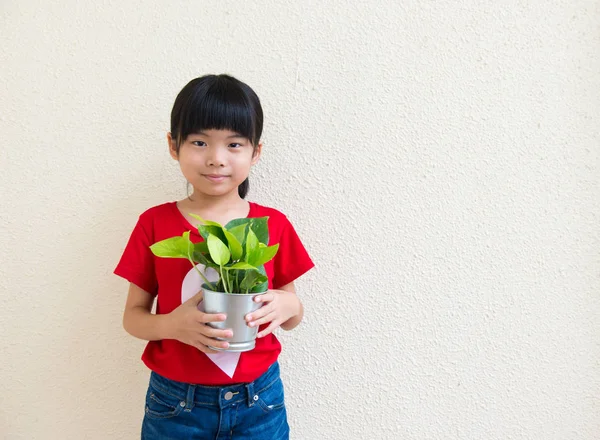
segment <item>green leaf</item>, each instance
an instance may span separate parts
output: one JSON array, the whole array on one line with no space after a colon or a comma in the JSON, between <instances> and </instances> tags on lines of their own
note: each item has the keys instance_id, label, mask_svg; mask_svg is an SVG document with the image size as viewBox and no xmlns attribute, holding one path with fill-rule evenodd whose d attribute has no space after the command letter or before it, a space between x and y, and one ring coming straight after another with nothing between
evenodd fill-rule
<instances>
[{"instance_id":1,"label":"green leaf","mask_svg":"<svg viewBox=\"0 0 600 440\"><path fill-rule=\"evenodd\" d=\"M266 217L252 218L251 220L251 224L250 226L256 235L258 239L258 241L267 245L268 245L269 241L268 221L269 217L265 216Z\"/></svg>"},{"instance_id":2,"label":"green leaf","mask_svg":"<svg viewBox=\"0 0 600 440\"><path fill-rule=\"evenodd\" d=\"M193 257L192 257L194 261L208 267L218 268L219 266L212 261L208 249L207 242L202 242L194 244Z\"/></svg>"},{"instance_id":3,"label":"green leaf","mask_svg":"<svg viewBox=\"0 0 600 440\"><path fill-rule=\"evenodd\" d=\"M176 236L158 242L150 246L150 248L153 254L159 257L174 258L188 258L188 246L185 239L180 236Z\"/></svg>"},{"instance_id":4,"label":"green leaf","mask_svg":"<svg viewBox=\"0 0 600 440\"><path fill-rule=\"evenodd\" d=\"M244 292L248 291L253 288L258 279L260 275L260 273L256 271L251 271L247 272L243 280L240 285L240 289Z\"/></svg>"},{"instance_id":5,"label":"green leaf","mask_svg":"<svg viewBox=\"0 0 600 440\"><path fill-rule=\"evenodd\" d=\"M231 232L233 228L241 225L248 224L252 228L256 235L260 243L268 244L269 238L268 226L268 222L269 216L264 217L250 218L245 218L235 219L228 222L225 228ZM245 241L238 236L239 241L242 243Z\"/></svg>"},{"instance_id":6,"label":"green leaf","mask_svg":"<svg viewBox=\"0 0 600 440\"><path fill-rule=\"evenodd\" d=\"M195 252L199 252L204 254L208 254L209 253L208 246L206 241L202 241L195 244L194 243Z\"/></svg>"},{"instance_id":7,"label":"green leaf","mask_svg":"<svg viewBox=\"0 0 600 440\"><path fill-rule=\"evenodd\" d=\"M195 214L191 213L189 213L190 216L202 222L203 224L217 227L222 228L222 226L220 223L208 220L206 220L199 216Z\"/></svg>"},{"instance_id":8,"label":"green leaf","mask_svg":"<svg viewBox=\"0 0 600 440\"><path fill-rule=\"evenodd\" d=\"M231 256L230 252L228 248L216 235L210 234L208 237L207 242L210 255L213 261L220 266L222 266L228 263Z\"/></svg>"},{"instance_id":9,"label":"green leaf","mask_svg":"<svg viewBox=\"0 0 600 440\"><path fill-rule=\"evenodd\" d=\"M253 262L257 261L261 254L259 248L259 242L256 235L250 227L248 233L246 243L246 250L245 261L251 265L256 266Z\"/></svg>"},{"instance_id":10,"label":"green leaf","mask_svg":"<svg viewBox=\"0 0 600 440\"><path fill-rule=\"evenodd\" d=\"M238 240L235 235L230 232L226 230L223 230L225 236L228 242L228 246L231 252L232 260L238 260L242 257L243 253L243 249L241 244Z\"/></svg>"},{"instance_id":11,"label":"green leaf","mask_svg":"<svg viewBox=\"0 0 600 440\"><path fill-rule=\"evenodd\" d=\"M229 222L225 225L225 229L229 230L231 233L233 228L242 225L246 225L250 223L252 219L250 218L237 218L239 219L234 219Z\"/></svg>"},{"instance_id":12,"label":"green leaf","mask_svg":"<svg viewBox=\"0 0 600 440\"><path fill-rule=\"evenodd\" d=\"M191 241L189 237L190 237L190 231L185 231L182 235L183 240L184 240L186 252L186 258L191 259L192 259L194 250L194 245Z\"/></svg>"},{"instance_id":13,"label":"green leaf","mask_svg":"<svg viewBox=\"0 0 600 440\"><path fill-rule=\"evenodd\" d=\"M260 273L260 275L256 281L255 286L250 289L249 293L261 293L267 290L268 288L268 280L264 266L259 266L258 269Z\"/></svg>"},{"instance_id":14,"label":"green leaf","mask_svg":"<svg viewBox=\"0 0 600 440\"><path fill-rule=\"evenodd\" d=\"M277 252L279 247L279 243L274 245L260 250L262 253L257 261L253 262L255 266L260 266L273 259Z\"/></svg>"},{"instance_id":15,"label":"green leaf","mask_svg":"<svg viewBox=\"0 0 600 440\"><path fill-rule=\"evenodd\" d=\"M210 234L214 235L218 238L225 243L227 242L223 229L219 226L210 225L206 226L202 225L198 225L198 230L199 234L203 237L206 242Z\"/></svg>"},{"instance_id":16,"label":"green leaf","mask_svg":"<svg viewBox=\"0 0 600 440\"><path fill-rule=\"evenodd\" d=\"M231 269L244 270L249 270L258 271L258 268L249 264L245 262L239 262L229 266L225 266L224 269L231 270Z\"/></svg>"},{"instance_id":17,"label":"green leaf","mask_svg":"<svg viewBox=\"0 0 600 440\"><path fill-rule=\"evenodd\" d=\"M220 223L204 219L196 214L189 213L190 216L202 222L202 225L198 225L198 232L206 241L210 233L211 234L215 235L224 242L226 242L226 238L223 232L223 227Z\"/></svg>"},{"instance_id":18,"label":"green leaf","mask_svg":"<svg viewBox=\"0 0 600 440\"><path fill-rule=\"evenodd\" d=\"M248 223L245 223L238 225L227 230L233 235L234 235L240 244L243 244L245 240L246 236L246 230L248 226Z\"/></svg>"}]
</instances>

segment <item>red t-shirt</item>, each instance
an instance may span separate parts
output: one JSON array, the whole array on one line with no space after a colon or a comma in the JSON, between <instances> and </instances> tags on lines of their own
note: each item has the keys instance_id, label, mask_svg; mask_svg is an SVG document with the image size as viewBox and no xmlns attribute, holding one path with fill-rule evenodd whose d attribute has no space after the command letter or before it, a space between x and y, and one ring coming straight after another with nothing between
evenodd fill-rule
<instances>
[{"instance_id":1,"label":"red t-shirt","mask_svg":"<svg viewBox=\"0 0 600 440\"><path fill-rule=\"evenodd\" d=\"M193 242L203 241L198 231L180 212L175 202L169 202L149 209L140 216L114 273L122 277L153 295L157 295L156 314L168 314L199 291L202 280L187 259L162 258L154 256L149 248L153 243L190 231L190 237ZM183 382L208 385L220 385L253 381L266 371L276 360L281 350L281 344L273 333L257 339L255 349L241 353L220 353L216 355L208 355L191 346L175 340L149 341L141 359L151 370L170 379ZM248 217L269 217L269 246L279 243L279 250L273 259L265 264L269 289L277 289L293 281L311 269L314 265L288 218L278 210L250 202L250 210Z\"/></svg>"}]
</instances>

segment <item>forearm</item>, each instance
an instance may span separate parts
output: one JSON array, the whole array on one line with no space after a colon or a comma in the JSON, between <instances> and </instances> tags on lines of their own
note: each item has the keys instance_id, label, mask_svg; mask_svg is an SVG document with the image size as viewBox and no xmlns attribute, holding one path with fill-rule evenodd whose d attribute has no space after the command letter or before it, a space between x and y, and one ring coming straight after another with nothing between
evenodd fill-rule
<instances>
[{"instance_id":1,"label":"forearm","mask_svg":"<svg viewBox=\"0 0 600 440\"><path fill-rule=\"evenodd\" d=\"M280 327L285 330L291 330L297 326L302 321L304 313L304 309L302 304L296 295L297 294L292 294L294 299L296 299L297 303L297 313L281 325Z\"/></svg>"},{"instance_id":2,"label":"forearm","mask_svg":"<svg viewBox=\"0 0 600 440\"><path fill-rule=\"evenodd\" d=\"M165 339L170 339L169 324L169 320L168 315L160 314L153 314L144 307L133 307L125 312L123 319L123 327L128 333L137 338L148 341L155 341Z\"/></svg>"}]
</instances>

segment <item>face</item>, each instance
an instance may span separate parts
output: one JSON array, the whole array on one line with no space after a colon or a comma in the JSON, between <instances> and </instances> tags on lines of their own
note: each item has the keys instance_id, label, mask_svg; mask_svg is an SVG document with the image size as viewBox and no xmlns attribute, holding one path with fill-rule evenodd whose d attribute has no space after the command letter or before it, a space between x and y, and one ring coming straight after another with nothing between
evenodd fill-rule
<instances>
[{"instance_id":1,"label":"face","mask_svg":"<svg viewBox=\"0 0 600 440\"><path fill-rule=\"evenodd\" d=\"M230 130L218 130L212 129L189 135L181 145L177 153L175 141L169 132L168 137L170 153L173 158L179 162L183 175L197 192L212 196L227 195L233 191L237 191L237 187L248 177L251 167L258 162L263 144L258 145L255 152L250 140Z\"/></svg>"}]
</instances>

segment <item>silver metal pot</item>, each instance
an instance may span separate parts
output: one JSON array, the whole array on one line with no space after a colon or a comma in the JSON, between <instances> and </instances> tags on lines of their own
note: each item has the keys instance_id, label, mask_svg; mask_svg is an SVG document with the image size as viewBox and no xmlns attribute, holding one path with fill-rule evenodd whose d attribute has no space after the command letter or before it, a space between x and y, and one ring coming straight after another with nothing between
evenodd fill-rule
<instances>
[{"instance_id":1,"label":"silver metal pot","mask_svg":"<svg viewBox=\"0 0 600 440\"><path fill-rule=\"evenodd\" d=\"M209 348L220 351L235 352L243 352L251 350L255 347L255 341L258 331L258 327L249 327L245 319L246 315L256 310L262 306L261 302L254 302L255 297L264 293L242 294L235 294L211 291L203 287L202 289L204 294L203 305L204 311L211 314L218 313L225 313L227 317L225 321L208 323L211 327L219 329L231 329L233 332L233 337L226 339L221 339L229 342L229 347L226 349L214 347Z\"/></svg>"}]
</instances>

